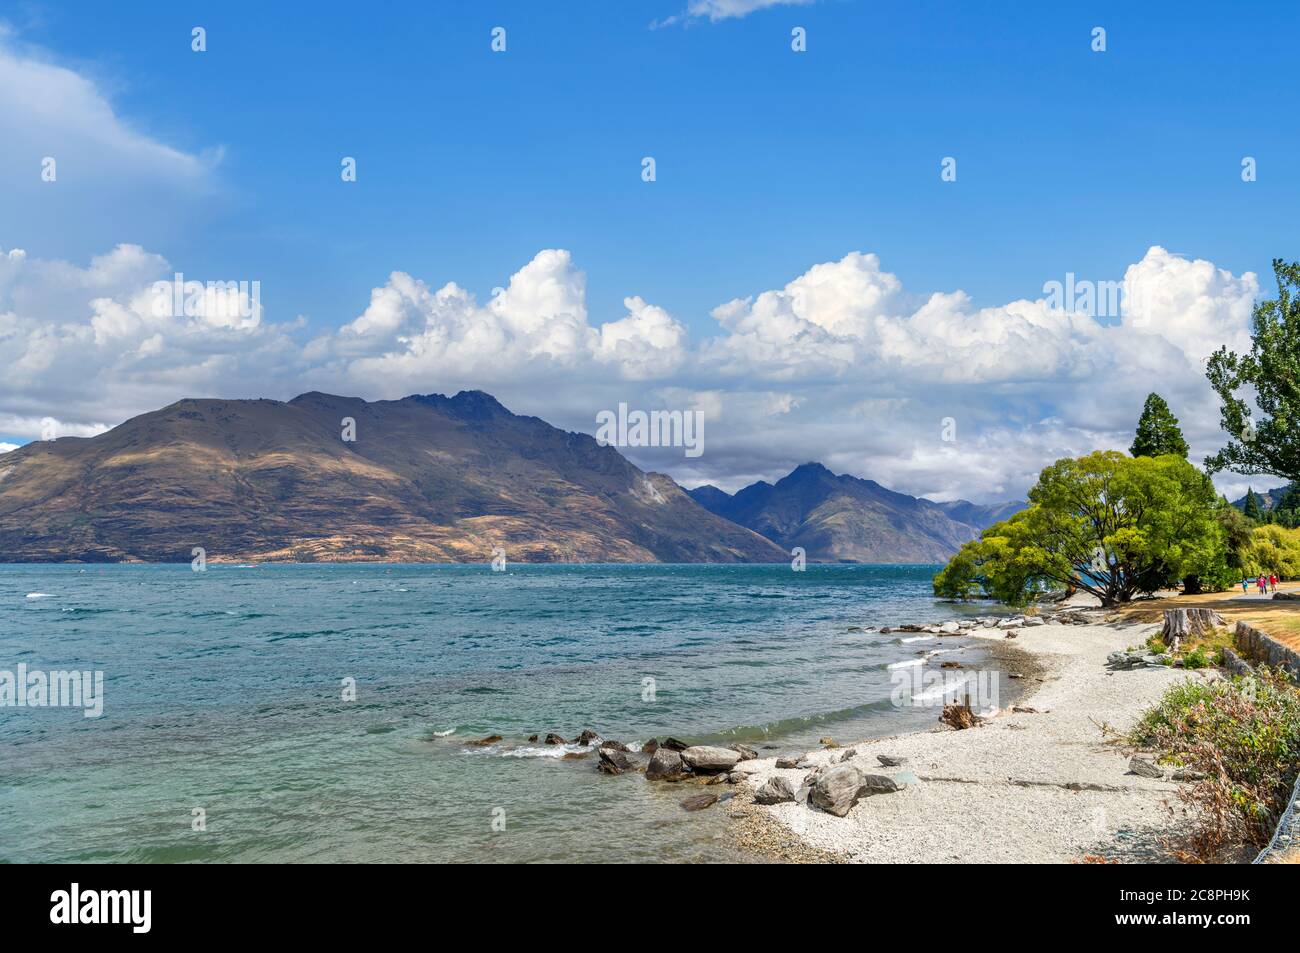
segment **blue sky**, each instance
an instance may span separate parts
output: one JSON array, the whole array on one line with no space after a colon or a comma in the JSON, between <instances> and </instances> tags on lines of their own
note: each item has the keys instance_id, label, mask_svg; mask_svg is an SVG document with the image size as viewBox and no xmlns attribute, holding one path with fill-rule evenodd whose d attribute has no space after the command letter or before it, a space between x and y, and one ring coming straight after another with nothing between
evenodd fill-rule
<instances>
[{"instance_id":1,"label":"blue sky","mask_svg":"<svg viewBox=\"0 0 1300 953\"><path fill-rule=\"evenodd\" d=\"M686 13L692 0L640 2L317 4L310 9L262 3L16 5L6 12L10 52L69 70L94 85L123 128L192 159L198 172L76 181L96 155L67 155L56 194L31 177L12 182L0 219L0 249L22 248L28 259L86 264L120 244L137 245L195 278L259 280L266 321L307 320L288 334L300 343L354 321L394 270L438 286L453 280L483 301L543 249L565 249L585 276L585 310L592 326L624 317L626 296L640 295L701 340L720 332L712 308L785 285L818 264L867 251L913 295L964 290L974 310L1041 296L1043 282L1069 273L1116 281L1154 245L1238 276L1254 271L1268 292L1270 258L1294 256L1299 133L1293 121L1295 4L1001 4L821 2L777 5L715 20ZM724 463L699 479L772 475L813 447L797 447L786 458ZM1054 417L1063 398L1036 390L1024 400L1024 423ZM39 142L23 142L0 167L16 176L45 154ZM0 404L0 440L31 438L2 415L31 419L35 409ZM997 477L986 491L1012 493L1034 465ZM119 421L55 407L54 417L110 426ZM340 182L340 157L357 158L358 182ZM577 401L552 415L575 427L585 412ZM1256 157L1259 181L1242 183L1241 157ZM957 158L957 182L939 181L942 157ZM207 28L207 52L190 51L192 26ZM790 30L807 29L807 53L790 51ZM507 29L507 52L490 51L492 27ZM641 181L641 157L656 158L657 182ZM1107 29L1105 53L1090 50L1092 27ZM522 397L532 413L547 408L537 388ZM829 375L804 375L807 402ZM897 481L943 495L933 478ZM701 374L661 386L701 390ZM1055 438L1039 455L1077 447ZM1118 417L1088 432L1119 431ZM997 423L990 406L978 426Z\"/></svg>"}]
</instances>

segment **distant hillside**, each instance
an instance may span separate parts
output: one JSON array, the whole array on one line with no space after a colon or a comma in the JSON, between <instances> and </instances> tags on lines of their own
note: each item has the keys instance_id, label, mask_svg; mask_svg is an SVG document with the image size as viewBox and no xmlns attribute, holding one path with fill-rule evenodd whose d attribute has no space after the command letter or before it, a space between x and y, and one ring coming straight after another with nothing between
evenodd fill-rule
<instances>
[{"instance_id":1,"label":"distant hillside","mask_svg":"<svg viewBox=\"0 0 1300 953\"><path fill-rule=\"evenodd\" d=\"M1025 507L1022 502L982 506L962 501L941 504L888 490L875 482L846 475L836 475L819 463L804 464L773 485L761 480L731 495L709 485L689 491L696 501L709 510L764 535L786 549L803 546L810 560L825 562L909 563L946 561L963 543L977 537L981 529Z\"/></svg>"},{"instance_id":2,"label":"distant hillside","mask_svg":"<svg viewBox=\"0 0 1300 953\"><path fill-rule=\"evenodd\" d=\"M981 505L961 500L935 504L946 511L950 517L958 522L965 523L982 530L995 523L1003 521L1026 507L1027 503L1023 501Z\"/></svg>"},{"instance_id":3,"label":"distant hillside","mask_svg":"<svg viewBox=\"0 0 1300 953\"><path fill-rule=\"evenodd\" d=\"M451 397L432 395L377 402L310 392L286 403L269 400L186 400L132 419L99 436L34 442L0 457L0 561L190 561L192 547L203 547L211 560L280 560L489 561L498 546L510 562L784 561L789 557L768 539L708 512L665 475L645 473L589 435L561 431L537 418L514 415L487 393L463 392ZM356 442L341 440L342 418L355 419Z\"/></svg>"},{"instance_id":4,"label":"distant hillside","mask_svg":"<svg viewBox=\"0 0 1300 953\"><path fill-rule=\"evenodd\" d=\"M1289 484L1269 490L1254 490L1255 494L1261 506L1266 510L1274 508L1289 490L1293 484ZM1231 503L1234 507L1244 510L1247 497L1245 495Z\"/></svg>"}]
</instances>

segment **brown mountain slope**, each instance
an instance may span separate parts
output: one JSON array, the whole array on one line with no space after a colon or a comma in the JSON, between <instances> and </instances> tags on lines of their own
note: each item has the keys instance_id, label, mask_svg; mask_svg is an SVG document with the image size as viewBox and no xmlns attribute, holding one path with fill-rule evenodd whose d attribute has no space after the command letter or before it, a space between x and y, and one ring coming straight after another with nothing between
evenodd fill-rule
<instances>
[{"instance_id":1,"label":"brown mountain slope","mask_svg":"<svg viewBox=\"0 0 1300 953\"><path fill-rule=\"evenodd\" d=\"M464 392L450 398L434 394L378 403L311 392L286 403L268 400L186 400L128 421L101 436L32 443L0 457L0 561L189 561L192 547L203 546L210 560L303 560L488 561L498 546L510 562L777 561L787 557L773 542L702 509L667 476L644 473L590 436L562 431L534 417L515 416L486 393ZM343 441L341 420L356 419L356 442Z\"/></svg>"}]
</instances>

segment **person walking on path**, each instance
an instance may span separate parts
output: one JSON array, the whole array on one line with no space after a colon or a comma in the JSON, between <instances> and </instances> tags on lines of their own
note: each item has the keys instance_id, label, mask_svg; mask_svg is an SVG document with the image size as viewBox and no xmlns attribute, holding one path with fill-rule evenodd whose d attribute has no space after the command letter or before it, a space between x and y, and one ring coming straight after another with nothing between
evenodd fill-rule
<instances>
[{"instance_id":1,"label":"person walking on path","mask_svg":"<svg viewBox=\"0 0 1300 953\"><path fill-rule=\"evenodd\" d=\"M1257 587L1260 595L1266 594L1266 577L1261 573L1256 580Z\"/></svg>"},{"instance_id":2,"label":"person walking on path","mask_svg":"<svg viewBox=\"0 0 1300 953\"><path fill-rule=\"evenodd\" d=\"M1243 594L1248 594L1248 580L1245 578L1242 579L1241 584L1243 590Z\"/></svg>"},{"instance_id":3,"label":"person walking on path","mask_svg":"<svg viewBox=\"0 0 1300 953\"><path fill-rule=\"evenodd\" d=\"M1270 574L1269 580L1271 587L1272 592L1275 593L1277 592L1277 586L1278 580L1276 574Z\"/></svg>"}]
</instances>

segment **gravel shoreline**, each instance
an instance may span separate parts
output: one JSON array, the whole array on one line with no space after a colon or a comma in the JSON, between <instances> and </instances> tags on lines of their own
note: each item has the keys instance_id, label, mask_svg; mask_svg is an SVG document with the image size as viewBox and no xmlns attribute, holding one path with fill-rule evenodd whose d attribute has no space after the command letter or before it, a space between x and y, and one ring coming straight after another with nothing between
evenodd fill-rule
<instances>
[{"instance_id":1,"label":"gravel shoreline","mask_svg":"<svg viewBox=\"0 0 1300 953\"><path fill-rule=\"evenodd\" d=\"M924 863L1078 863L1088 856L1129 863L1168 861L1161 839L1179 829L1184 817L1175 782L1138 776L1128 771L1128 754L1103 737L1103 725L1124 730L1173 683L1204 675L1166 667L1113 671L1105 666L1109 653L1139 644L1158 627L1151 624L1046 625L1019 629L1014 647L1003 634L963 634L987 640L1004 671L1021 672L1023 690L1012 706L1035 711L1015 712L1006 709L980 727L959 731L947 728L855 743L851 763L866 773L893 774L897 769L881 767L877 754L901 757L918 781L897 792L864 797L842 818L792 802L763 806L752 804L752 793L773 776L784 776L798 788L808 769L776 769L776 758L754 762L729 811L738 845L772 860L795 862ZM831 764L844 755L842 747L810 752L806 761L814 765Z\"/></svg>"}]
</instances>

